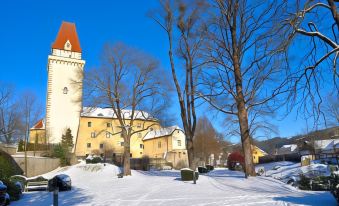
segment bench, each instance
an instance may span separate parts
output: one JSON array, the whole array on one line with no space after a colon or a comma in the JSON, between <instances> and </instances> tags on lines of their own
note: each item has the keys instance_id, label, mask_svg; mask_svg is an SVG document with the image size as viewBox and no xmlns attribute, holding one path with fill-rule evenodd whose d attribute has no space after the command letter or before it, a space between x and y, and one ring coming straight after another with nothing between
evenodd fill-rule
<instances>
[{"instance_id":1,"label":"bench","mask_svg":"<svg viewBox=\"0 0 339 206\"><path fill-rule=\"evenodd\" d=\"M36 191L47 190L48 188L48 181L34 181L32 182L27 182L25 189L26 192L31 191Z\"/></svg>"}]
</instances>

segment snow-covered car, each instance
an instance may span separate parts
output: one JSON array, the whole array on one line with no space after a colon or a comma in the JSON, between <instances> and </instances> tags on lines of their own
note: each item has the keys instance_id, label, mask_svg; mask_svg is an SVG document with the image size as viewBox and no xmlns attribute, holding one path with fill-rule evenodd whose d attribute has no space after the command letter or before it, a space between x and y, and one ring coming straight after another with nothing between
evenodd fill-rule
<instances>
[{"instance_id":1,"label":"snow-covered car","mask_svg":"<svg viewBox=\"0 0 339 206\"><path fill-rule=\"evenodd\" d=\"M7 186L2 183L4 182L0 181L0 206L5 206L10 204L10 197L8 193L7 192Z\"/></svg>"},{"instance_id":2,"label":"snow-covered car","mask_svg":"<svg viewBox=\"0 0 339 206\"><path fill-rule=\"evenodd\" d=\"M58 187L59 189L59 191L64 191L71 190L72 186L71 179L68 175L64 174L61 174L57 175L48 181L48 185L49 191L52 191L54 187Z\"/></svg>"}]
</instances>

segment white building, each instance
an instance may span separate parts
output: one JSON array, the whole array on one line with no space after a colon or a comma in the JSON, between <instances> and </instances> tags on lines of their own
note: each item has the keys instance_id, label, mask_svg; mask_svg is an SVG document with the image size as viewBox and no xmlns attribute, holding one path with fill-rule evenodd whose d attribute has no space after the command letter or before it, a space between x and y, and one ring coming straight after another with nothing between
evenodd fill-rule
<instances>
[{"instance_id":1,"label":"white building","mask_svg":"<svg viewBox=\"0 0 339 206\"><path fill-rule=\"evenodd\" d=\"M51 55L48 56L48 80L47 93L46 116L46 135L48 143L60 143L62 135L67 128L71 129L73 137L77 137L77 135L82 105L82 86L83 70L85 62L82 58L82 52L76 30L75 24L66 22L63 22L61 26L55 41L52 46Z\"/></svg>"}]
</instances>

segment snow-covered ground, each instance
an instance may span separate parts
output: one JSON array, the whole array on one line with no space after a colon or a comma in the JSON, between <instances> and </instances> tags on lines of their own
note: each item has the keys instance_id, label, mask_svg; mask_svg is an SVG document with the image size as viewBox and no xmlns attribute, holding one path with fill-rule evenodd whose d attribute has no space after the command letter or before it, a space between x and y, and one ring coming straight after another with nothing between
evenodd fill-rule
<instances>
[{"instance_id":1,"label":"snow-covered ground","mask_svg":"<svg viewBox=\"0 0 339 206\"><path fill-rule=\"evenodd\" d=\"M200 175L196 185L191 182L181 182L179 171L132 171L132 177L116 178L120 170L113 165L88 165L82 163L66 168L62 168L47 174L43 176L50 178L56 174L63 173L68 174L72 179L72 183L73 187L72 191L62 192L59 193L59 205L148 205L200 205L270 205L313 205L326 206L336 205L336 201L329 192L324 192L302 191L269 177L257 177L246 179L243 178L243 173L221 169L214 170L207 175ZM44 192L30 192L24 194L21 200L12 203L13 206L20 205L44 205L42 206L52 205L52 193Z\"/></svg>"},{"instance_id":2,"label":"snow-covered ground","mask_svg":"<svg viewBox=\"0 0 339 206\"><path fill-rule=\"evenodd\" d=\"M294 179L298 180L301 173L309 177L322 175L320 176L329 176L331 173L329 166L324 164L316 163L306 166L301 167L301 164L287 161L282 161L280 162L275 162L263 164L260 164L256 166L256 171L257 171L261 168L265 168L265 174L264 172L263 176L272 177L281 180L285 182L294 177Z\"/></svg>"}]
</instances>

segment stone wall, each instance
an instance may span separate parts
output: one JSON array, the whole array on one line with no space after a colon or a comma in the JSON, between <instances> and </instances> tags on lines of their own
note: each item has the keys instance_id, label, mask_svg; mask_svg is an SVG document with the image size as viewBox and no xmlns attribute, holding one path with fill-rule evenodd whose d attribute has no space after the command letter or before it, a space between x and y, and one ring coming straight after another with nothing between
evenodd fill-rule
<instances>
[{"instance_id":1,"label":"stone wall","mask_svg":"<svg viewBox=\"0 0 339 206\"><path fill-rule=\"evenodd\" d=\"M7 153L11 155L15 154L17 151L17 147L14 145L0 144L0 148L1 150L6 152Z\"/></svg>"},{"instance_id":2,"label":"stone wall","mask_svg":"<svg viewBox=\"0 0 339 206\"><path fill-rule=\"evenodd\" d=\"M27 171L28 169L26 177L31 177L40 175L51 171L59 167L60 165L60 160L57 158L53 158L28 156L27 159L27 166L28 164ZM23 155L11 155L23 171L25 171L25 159Z\"/></svg>"}]
</instances>

